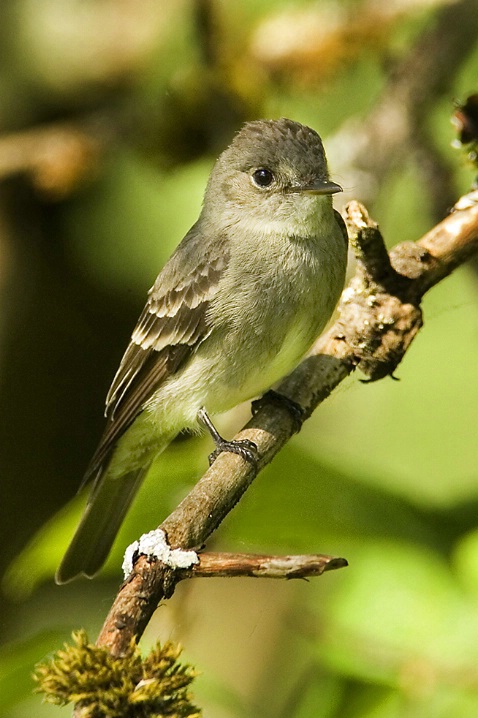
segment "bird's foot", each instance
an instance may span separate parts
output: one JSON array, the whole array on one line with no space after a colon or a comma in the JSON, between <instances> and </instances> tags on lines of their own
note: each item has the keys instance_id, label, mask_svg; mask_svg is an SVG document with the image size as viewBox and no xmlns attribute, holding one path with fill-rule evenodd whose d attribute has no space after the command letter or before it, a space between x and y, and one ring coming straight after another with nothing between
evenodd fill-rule
<instances>
[{"instance_id":1,"label":"bird's foot","mask_svg":"<svg viewBox=\"0 0 478 718\"><path fill-rule=\"evenodd\" d=\"M294 425L294 433L298 433L302 426L305 416L305 409L300 405L288 397L273 390L269 390L260 398L252 402L251 407L251 411L253 416L267 404L272 404L287 409L292 418Z\"/></svg>"},{"instance_id":2,"label":"bird's foot","mask_svg":"<svg viewBox=\"0 0 478 718\"><path fill-rule=\"evenodd\" d=\"M251 464L255 471L257 471L258 458L257 447L255 443L247 439L241 440L234 440L228 441L223 438L218 432L204 408L198 411L198 420L209 432L217 448L209 455L209 464L212 465L221 452L226 452L238 454L245 460Z\"/></svg>"},{"instance_id":3,"label":"bird's foot","mask_svg":"<svg viewBox=\"0 0 478 718\"><path fill-rule=\"evenodd\" d=\"M222 439L220 443L216 443L216 449L208 456L210 467L221 452L225 452L234 453L239 455L253 466L254 470L257 470L257 464L258 460L257 453L257 447L255 443L249 440L233 440L229 441Z\"/></svg>"}]
</instances>

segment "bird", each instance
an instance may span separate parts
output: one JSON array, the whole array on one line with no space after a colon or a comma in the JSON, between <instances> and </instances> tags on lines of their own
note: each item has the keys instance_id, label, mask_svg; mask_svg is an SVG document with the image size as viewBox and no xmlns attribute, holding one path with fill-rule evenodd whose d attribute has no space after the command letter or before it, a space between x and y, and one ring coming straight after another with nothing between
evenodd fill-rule
<instances>
[{"instance_id":1,"label":"bird","mask_svg":"<svg viewBox=\"0 0 478 718\"><path fill-rule=\"evenodd\" d=\"M121 524L151 464L180 431L206 425L218 442L210 416L227 410L270 389L299 363L330 319L343 288L347 259L347 233L341 215L333 208L332 195L343 189L330 179L323 142L315 130L296 121L284 118L272 120L256 120L245 123L216 161L209 177L199 218L174 251L154 282L106 398L106 427L86 472L84 482L93 482L84 513L55 577L60 585L80 575L94 577L105 561ZM240 452L248 458L251 447L225 442L217 448Z\"/></svg>"}]
</instances>

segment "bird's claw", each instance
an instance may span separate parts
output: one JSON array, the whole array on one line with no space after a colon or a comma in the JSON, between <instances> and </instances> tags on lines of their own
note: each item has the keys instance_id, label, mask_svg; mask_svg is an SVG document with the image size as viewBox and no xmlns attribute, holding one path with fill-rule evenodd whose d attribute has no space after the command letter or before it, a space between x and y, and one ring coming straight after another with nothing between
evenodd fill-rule
<instances>
[{"instance_id":1,"label":"bird's claw","mask_svg":"<svg viewBox=\"0 0 478 718\"><path fill-rule=\"evenodd\" d=\"M257 445L253 442L247 439L242 440L233 440L229 441L223 440L218 443L215 450L209 455L209 465L212 465L220 453L225 452L233 453L237 454L253 466L254 470L257 471L258 455Z\"/></svg>"},{"instance_id":2,"label":"bird's claw","mask_svg":"<svg viewBox=\"0 0 478 718\"><path fill-rule=\"evenodd\" d=\"M284 395L273 390L269 390L260 398L252 402L251 407L252 415L254 415L267 404L272 404L287 409L292 418L294 425L294 432L298 433L302 426L305 416L305 409L295 401Z\"/></svg>"}]
</instances>

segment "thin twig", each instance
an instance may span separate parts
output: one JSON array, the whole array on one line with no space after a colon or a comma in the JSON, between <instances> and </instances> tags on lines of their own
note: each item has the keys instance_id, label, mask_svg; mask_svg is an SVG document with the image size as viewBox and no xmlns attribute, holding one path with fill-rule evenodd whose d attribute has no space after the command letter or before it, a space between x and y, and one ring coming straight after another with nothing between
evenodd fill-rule
<instances>
[{"instance_id":1,"label":"thin twig","mask_svg":"<svg viewBox=\"0 0 478 718\"><path fill-rule=\"evenodd\" d=\"M190 569L179 572L179 580L198 577L204 578L211 577L251 577L289 579L305 578L322 575L326 571L335 570L348 565L346 559L320 554L278 556L234 553L208 552L199 555L199 562Z\"/></svg>"}]
</instances>

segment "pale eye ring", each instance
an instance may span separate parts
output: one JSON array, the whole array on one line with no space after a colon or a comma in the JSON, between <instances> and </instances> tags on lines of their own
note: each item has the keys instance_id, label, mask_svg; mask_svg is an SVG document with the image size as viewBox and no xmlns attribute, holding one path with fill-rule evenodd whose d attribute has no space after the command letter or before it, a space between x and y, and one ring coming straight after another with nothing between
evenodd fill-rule
<instances>
[{"instance_id":1,"label":"pale eye ring","mask_svg":"<svg viewBox=\"0 0 478 718\"><path fill-rule=\"evenodd\" d=\"M252 174L252 180L255 185L261 189L269 187L274 181L274 176L271 170L267 168L263 167L255 170Z\"/></svg>"}]
</instances>

